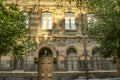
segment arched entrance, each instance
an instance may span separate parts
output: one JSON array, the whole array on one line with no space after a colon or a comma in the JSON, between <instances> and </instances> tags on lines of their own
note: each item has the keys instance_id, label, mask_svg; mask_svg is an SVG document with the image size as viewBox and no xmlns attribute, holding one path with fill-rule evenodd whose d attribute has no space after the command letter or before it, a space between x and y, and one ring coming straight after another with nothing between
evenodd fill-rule
<instances>
[{"instance_id":1,"label":"arched entrance","mask_svg":"<svg viewBox=\"0 0 120 80\"><path fill-rule=\"evenodd\" d=\"M38 70L39 76L39 80L53 80L53 53L51 49L47 47L44 47L40 49L39 54L39 66Z\"/></svg>"},{"instance_id":2,"label":"arched entrance","mask_svg":"<svg viewBox=\"0 0 120 80\"><path fill-rule=\"evenodd\" d=\"M78 65L77 54L77 53L75 49L73 48L69 48L67 51L67 70L70 71L76 71L78 68L77 63Z\"/></svg>"}]
</instances>

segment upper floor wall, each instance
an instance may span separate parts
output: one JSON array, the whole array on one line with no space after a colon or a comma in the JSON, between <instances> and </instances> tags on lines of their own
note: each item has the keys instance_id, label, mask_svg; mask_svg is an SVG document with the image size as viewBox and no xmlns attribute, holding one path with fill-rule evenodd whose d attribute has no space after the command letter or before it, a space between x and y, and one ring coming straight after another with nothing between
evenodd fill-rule
<instances>
[{"instance_id":1,"label":"upper floor wall","mask_svg":"<svg viewBox=\"0 0 120 80\"><path fill-rule=\"evenodd\" d=\"M81 20L81 15L79 9L76 7L75 2L76 1L71 2L71 5L68 0L24 0L26 1L20 0L6 0L5 4L6 3L13 3L18 4L18 6L21 10L25 10L27 12L31 12L31 14L28 21L29 21L28 27L29 27L31 31L30 32L30 36L32 37L41 36L39 37L47 36L51 36L49 37L54 36L56 37L61 36L63 37L68 36L72 36L76 37L81 36L81 29L82 25L80 24L84 24L84 26L87 26L87 16L85 12L86 11L82 11L83 15L82 13L82 18Z\"/></svg>"}]
</instances>

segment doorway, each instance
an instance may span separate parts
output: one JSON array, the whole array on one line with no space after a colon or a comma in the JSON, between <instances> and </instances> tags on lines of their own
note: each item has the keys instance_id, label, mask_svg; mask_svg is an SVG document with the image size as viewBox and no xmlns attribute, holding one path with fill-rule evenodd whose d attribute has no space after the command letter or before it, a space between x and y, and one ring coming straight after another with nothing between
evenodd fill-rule
<instances>
[{"instance_id":1,"label":"doorway","mask_svg":"<svg viewBox=\"0 0 120 80\"><path fill-rule=\"evenodd\" d=\"M38 70L39 80L53 80L53 54L51 49L47 47L42 48L39 52L39 65L38 68L39 66Z\"/></svg>"}]
</instances>

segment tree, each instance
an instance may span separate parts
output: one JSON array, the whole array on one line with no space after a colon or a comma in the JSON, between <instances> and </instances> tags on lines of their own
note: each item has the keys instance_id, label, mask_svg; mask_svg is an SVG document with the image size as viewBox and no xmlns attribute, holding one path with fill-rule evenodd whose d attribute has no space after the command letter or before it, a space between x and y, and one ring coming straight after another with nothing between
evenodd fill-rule
<instances>
[{"instance_id":1,"label":"tree","mask_svg":"<svg viewBox=\"0 0 120 80\"><path fill-rule=\"evenodd\" d=\"M26 20L28 16L25 15L25 11L23 11L25 10L21 11L17 8L17 4L3 4L3 1L0 1L0 45L1 43L0 48L0 55L7 55L8 53L12 53L13 56L20 58L23 58L21 57L26 54L25 53L26 48L25 50L26 46L28 48L34 47L32 46L28 47L29 45L33 45L34 43L33 41L33 44L27 44L30 39L28 39L27 35L29 34L29 30L26 26Z\"/></svg>"},{"instance_id":2,"label":"tree","mask_svg":"<svg viewBox=\"0 0 120 80\"><path fill-rule=\"evenodd\" d=\"M88 28L87 26L87 31L85 32L90 38L95 40L100 44L99 49L102 56L106 58L111 57L113 57L115 59L117 66L118 75L120 78L120 34L119 36L120 32L120 0L76 0L76 5L80 10L81 6L81 5L86 4L82 7L84 7L83 10L87 10L87 14L94 14L95 19L96 17L97 22L92 21L90 24L91 24Z\"/></svg>"},{"instance_id":3,"label":"tree","mask_svg":"<svg viewBox=\"0 0 120 80\"><path fill-rule=\"evenodd\" d=\"M110 57L114 57L115 61L116 60L118 75L120 78L120 34L119 36L120 32L120 0L87 0L89 1L85 0L76 0L78 8L79 6L79 9L82 1L86 1L87 3L85 7L88 11L87 10L88 14L94 14L94 18L95 17L97 21L96 23L92 22L91 24L93 24L87 28L88 31L86 32L90 38L95 39L100 45L100 53L101 53L103 57L107 58Z\"/></svg>"},{"instance_id":4,"label":"tree","mask_svg":"<svg viewBox=\"0 0 120 80\"><path fill-rule=\"evenodd\" d=\"M33 51L33 49L37 44L36 42L30 39L29 34L30 29L26 26L26 19L28 19L30 14L30 12L26 12L27 11L23 10L22 11L19 9L17 4L4 4L4 0L0 0L0 45L1 43L0 48L0 64L1 62L1 55L6 55L10 53L14 58L14 69L16 68L15 64L16 60L19 61L24 57L22 56L28 55L26 54L31 52L29 51ZM25 14L27 13L27 15Z\"/></svg>"},{"instance_id":5,"label":"tree","mask_svg":"<svg viewBox=\"0 0 120 80\"><path fill-rule=\"evenodd\" d=\"M88 53L87 53L86 40L86 25L84 24L85 20L84 17L85 13L82 13L84 12L82 11L87 9L87 4L86 6L87 1L85 0L74 0L76 1L76 5L78 8L80 12L80 24L82 36L82 40L84 52L85 58L85 63L86 75L85 73L86 77L86 80L88 80L88 62L87 57ZM70 4L72 0L69 0L69 2Z\"/></svg>"}]
</instances>

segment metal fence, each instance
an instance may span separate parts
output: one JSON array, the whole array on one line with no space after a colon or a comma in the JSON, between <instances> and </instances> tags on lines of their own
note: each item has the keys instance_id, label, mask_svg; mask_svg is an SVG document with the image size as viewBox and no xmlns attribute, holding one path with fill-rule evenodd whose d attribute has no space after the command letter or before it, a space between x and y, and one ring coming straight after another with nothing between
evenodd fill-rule
<instances>
[{"instance_id":1,"label":"metal fence","mask_svg":"<svg viewBox=\"0 0 120 80\"><path fill-rule=\"evenodd\" d=\"M17 70L32 71L37 71L38 69L38 63L36 64L34 64L34 61L29 61L21 60L19 63L16 59L16 61L10 60L11 61L7 60L2 60L0 64L0 70L3 70L1 71L6 70L6 71L13 70ZM53 67L54 71L82 71L86 70L85 67L86 63L85 65L85 60L77 60L79 59L74 60L70 60L64 59L66 60L53 60ZM92 58L91 60L87 60L88 62L87 67L88 65L88 69L89 71L102 70L116 70L116 66L111 59L104 59Z\"/></svg>"},{"instance_id":2,"label":"metal fence","mask_svg":"<svg viewBox=\"0 0 120 80\"><path fill-rule=\"evenodd\" d=\"M21 70L28 71L37 71L38 69L38 63L36 64L35 65L34 61L30 61L22 60L18 62L16 59L16 61L12 60L2 60L2 62L0 64L0 70L5 71ZM77 59L73 60L70 60L66 58L65 60L60 60L54 59L53 62L53 67L54 71L58 71L56 72L63 71L85 71L86 69L85 67L86 63L85 65L85 60L81 60ZM104 70L116 70L116 66L115 65L111 59L110 59L94 58L89 59L91 60L87 60L88 62L87 67L88 65L88 71ZM2 77L4 78L0 78L0 80L37 80L37 77L32 78L32 77L27 78L25 77ZM54 76L54 80L74 80L78 78L79 76L80 75L76 76L72 76L68 75L66 76Z\"/></svg>"},{"instance_id":3,"label":"metal fence","mask_svg":"<svg viewBox=\"0 0 120 80\"><path fill-rule=\"evenodd\" d=\"M88 69L89 71L102 70L116 70L116 66L113 62L112 60L108 59L99 59L95 58L97 59L87 60L88 62L87 67L88 65ZM54 71L68 71L68 68L71 66L73 68L69 69L69 70L74 71L85 71L86 69L85 70L86 63L85 65L85 60L78 60L74 61L64 60L62 62L61 60L61 65L64 65L64 69L62 66L62 69L56 61L54 64ZM71 64L66 63L68 62L71 62ZM73 62L78 62L74 64ZM76 66L78 67L75 67Z\"/></svg>"}]
</instances>

